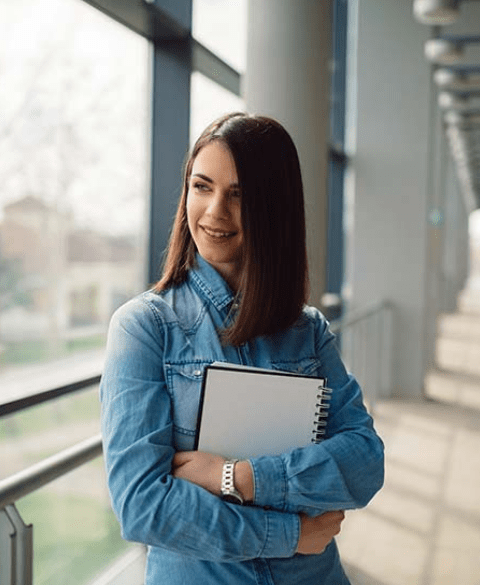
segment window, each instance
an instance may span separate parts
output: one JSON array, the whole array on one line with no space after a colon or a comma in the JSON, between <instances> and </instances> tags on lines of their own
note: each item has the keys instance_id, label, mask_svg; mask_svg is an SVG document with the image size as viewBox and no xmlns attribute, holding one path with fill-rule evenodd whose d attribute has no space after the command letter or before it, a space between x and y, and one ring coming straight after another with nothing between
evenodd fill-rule
<instances>
[{"instance_id":1,"label":"window","mask_svg":"<svg viewBox=\"0 0 480 585\"><path fill-rule=\"evenodd\" d=\"M0 1L0 66L2 73L2 91L0 95L0 159L0 365L3 372L24 364L64 358L80 347L102 347L109 317L120 301L133 295L145 286L144 238L148 177L148 156L147 125L149 121L148 42L80 0L23 0L16 2Z\"/></svg>"},{"instance_id":2,"label":"window","mask_svg":"<svg viewBox=\"0 0 480 585\"><path fill-rule=\"evenodd\" d=\"M0 96L0 265L0 385L4 401L62 385L65 377L82 379L85 364L99 373L110 314L125 300L145 288L146 215L149 186L149 42L80 0L0 0L0 70L3 78ZM110 508L101 459L97 459L18 501L18 509L35 530L34 576L36 585L85 584L129 545L120 539L119 527ZM0 419L0 480L99 432L99 406L96 387Z\"/></svg>"}]
</instances>

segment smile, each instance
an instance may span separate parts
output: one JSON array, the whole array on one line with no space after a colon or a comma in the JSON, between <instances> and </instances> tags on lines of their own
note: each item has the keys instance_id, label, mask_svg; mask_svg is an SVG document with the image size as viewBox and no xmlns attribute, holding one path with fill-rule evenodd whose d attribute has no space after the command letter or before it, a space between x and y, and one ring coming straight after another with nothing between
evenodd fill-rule
<instances>
[{"instance_id":1,"label":"smile","mask_svg":"<svg viewBox=\"0 0 480 585\"><path fill-rule=\"evenodd\" d=\"M232 237L237 234L235 233L237 232L228 232L216 230L211 229L204 226L200 226L203 231L209 236L211 237L220 239L221 238L228 238Z\"/></svg>"}]
</instances>

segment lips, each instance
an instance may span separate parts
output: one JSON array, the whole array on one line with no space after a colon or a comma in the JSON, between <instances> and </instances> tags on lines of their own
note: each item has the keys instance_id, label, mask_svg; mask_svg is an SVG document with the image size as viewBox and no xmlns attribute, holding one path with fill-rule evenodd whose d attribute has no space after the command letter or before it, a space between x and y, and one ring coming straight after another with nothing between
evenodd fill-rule
<instances>
[{"instance_id":1,"label":"lips","mask_svg":"<svg viewBox=\"0 0 480 585\"><path fill-rule=\"evenodd\" d=\"M226 231L224 230L209 227L200 225L202 226L199 227L209 236L216 239L223 239L230 238L236 235L237 232Z\"/></svg>"}]
</instances>

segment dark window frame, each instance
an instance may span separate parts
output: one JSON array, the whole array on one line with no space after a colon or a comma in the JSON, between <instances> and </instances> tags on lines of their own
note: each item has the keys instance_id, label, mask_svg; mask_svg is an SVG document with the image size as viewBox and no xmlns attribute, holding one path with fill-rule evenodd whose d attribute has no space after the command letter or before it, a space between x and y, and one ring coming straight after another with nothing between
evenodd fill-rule
<instances>
[{"instance_id":1,"label":"dark window frame","mask_svg":"<svg viewBox=\"0 0 480 585\"><path fill-rule=\"evenodd\" d=\"M347 21L348 11L348 0L333 0L332 7L332 44L331 55L332 69L331 86L330 139L328 185L327 261L326 276L326 292L338 295L340 300L344 277L344 230L343 226L344 208L344 178L348 160L344 147L345 134L346 86ZM333 310L332 316L338 317L341 313L341 305Z\"/></svg>"}]
</instances>

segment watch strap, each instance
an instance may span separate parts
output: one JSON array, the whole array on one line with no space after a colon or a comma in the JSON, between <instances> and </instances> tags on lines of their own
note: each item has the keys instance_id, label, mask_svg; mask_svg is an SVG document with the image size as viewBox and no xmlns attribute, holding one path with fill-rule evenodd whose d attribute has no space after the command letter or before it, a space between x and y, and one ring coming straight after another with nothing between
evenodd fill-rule
<instances>
[{"instance_id":1,"label":"watch strap","mask_svg":"<svg viewBox=\"0 0 480 585\"><path fill-rule=\"evenodd\" d=\"M224 462L222 472L221 493L224 500L234 503L243 504L244 502L243 498L239 491L236 488L234 479L235 465L238 461L238 459L229 459Z\"/></svg>"}]
</instances>

